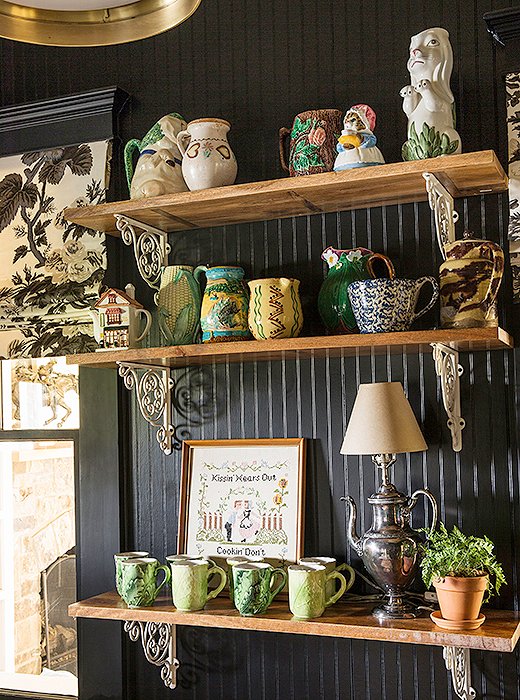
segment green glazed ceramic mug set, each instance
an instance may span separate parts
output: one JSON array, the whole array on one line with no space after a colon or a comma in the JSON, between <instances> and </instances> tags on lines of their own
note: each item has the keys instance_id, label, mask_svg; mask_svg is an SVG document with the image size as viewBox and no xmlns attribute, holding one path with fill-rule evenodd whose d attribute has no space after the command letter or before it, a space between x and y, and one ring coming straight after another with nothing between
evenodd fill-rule
<instances>
[{"instance_id":1,"label":"green glazed ceramic mug set","mask_svg":"<svg viewBox=\"0 0 520 700\"><path fill-rule=\"evenodd\" d=\"M295 618L306 619L320 617L327 607L335 603L352 586L355 576L354 570L346 564L337 565L333 557L312 557L300 559L298 564L289 565L287 569L274 567L260 557L236 557L227 559L228 573L212 561L196 555L172 555L165 557L169 565L162 565L146 551L115 553L116 590L129 608L147 607L153 605L160 591L167 583L171 584L173 604L178 611L189 612L203 609L207 602L217 596L229 581L229 598L241 615L250 616L266 612L276 596L288 585L289 595L289 608ZM210 583L217 576L220 582L212 589ZM339 581L339 588L335 590L335 580ZM348 579L341 571L348 572ZM157 583L162 572L162 581Z\"/></svg>"}]
</instances>

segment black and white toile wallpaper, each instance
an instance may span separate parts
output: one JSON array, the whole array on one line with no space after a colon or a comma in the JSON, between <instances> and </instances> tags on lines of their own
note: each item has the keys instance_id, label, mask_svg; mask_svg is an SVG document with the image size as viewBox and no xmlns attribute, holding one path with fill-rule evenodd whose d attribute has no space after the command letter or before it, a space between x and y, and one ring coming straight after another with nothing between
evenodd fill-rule
<instances>
[{"instance_id":1,"label":"black and white toile wallpaper","mask_svg":"<svg viewBox=\"0 0 520 700\"><path fill-rule=\"evenodd\" d=\"M96 346L89 311L93 301L97 299L107 264L104 234L64 221L63 212L66 207L98 204L104 201L108 184L111 141L106 140L31 152L0 159L0 332L0 356L8 358L50 356L92 351Z\"/></svg>"}]
</instances>

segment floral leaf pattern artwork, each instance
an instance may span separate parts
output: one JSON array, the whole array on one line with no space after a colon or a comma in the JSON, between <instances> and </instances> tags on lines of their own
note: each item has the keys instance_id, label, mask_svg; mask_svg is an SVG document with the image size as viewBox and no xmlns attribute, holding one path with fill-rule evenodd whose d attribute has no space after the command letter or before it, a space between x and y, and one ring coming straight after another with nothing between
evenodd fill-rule
<instances>
[{"instance_id":1,"label":"floral leaf pattern artwork","mask_svg":"<svg viewBox=\"0 0 520 700\"><path fill-rule=\"evenodd\" d=\"M510 215L508 233L510 244L510 257L513 285L513 303L520 303L520 174L520 72L506 74L506 101L509 155L508 159L509 173L509 203Z\"/></svg>"},{"instance_id":2,"label":"floral leaf pattern artwork","mask_svg":"<svg viewBox=\"0 0 520 700\"><path fill-rule=\"evenodd\" d=\"M94 350L96 346L89 311L94 301L98 298L106 266L105 235L64 220L64 208L98 204L105 201L110 142L101 142L67 146L7 157L0 161L0 313L0 356L9 357L60 355Z\"/></svg>"}]
</instances>

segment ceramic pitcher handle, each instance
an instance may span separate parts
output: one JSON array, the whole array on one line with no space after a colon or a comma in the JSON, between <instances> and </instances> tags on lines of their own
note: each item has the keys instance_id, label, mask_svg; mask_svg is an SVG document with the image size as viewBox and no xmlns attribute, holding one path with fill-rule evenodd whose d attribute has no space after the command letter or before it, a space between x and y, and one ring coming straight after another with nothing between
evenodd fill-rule
<instances>
[{"instance_id":1,"label":"ceramic pitcher handle","mask_svg":"<svg viewBox=\"0 0 520 700\"><path fill-rule=\"evenodd\" d=\"M386 256L379 253L373 253L368 259L366 264L367 270L372 278L376 278L385 277L389 279L394 279L395 275L395 271L392 261ZM386 275L378 274L376 267L386 268ZM380 261L381 265L378 265Z\"/></svg>"},{"instance_id":2,"label":"ceramic pitcher handle","mask_svg":"<svg viewBox=\"0 0 520 700\"><path fill-rule=\"evenodd\" d=\"M134 173L133 156L134 150L140 151L141 143L138 139L132 139L125 145L124 152L124 160L125 172L127 180L128 188L130 189L132 180Z\"/></svg>"},{"instance_id":3,"label":"ceramic pitcher handle","mask_svg":"<svg viewBox=\"0 0 520 700\"><path fill-rule=\"evenodd\" d=\"M439 297L439 286L437 280L433 277L422 277L416 280L416 297L413 316L412 316L411 323L431 309ZM418 300L420 291L424 285L429 283L432 287L432 297L428 303L419 311L414 310Z\"/></svg>"},{"instance_id":4,"label":"ceramic pitcher handle","mask_svg":"<svg viewBox=\"0 0 520 700\"><path fill-rule=\"evenodd\" d=\"M208 271L208 267L205 265L200 265L195 268L193 275L198 284L200 285L200 275Z\"/></svg>"},{"instance_id":5,"label":"ceramic pitcher handle","mask_svg":"<svg viewBox=\"0 0 520 700\"><path fill-rule=\"evenodd\" d=\"M338 590L325 602L325 607L328 607L338 601L341 596L346 592L347 588L347 583L345 577L340 573L336 569L325 577L327 582L333 579L336 579L340 581L340 586Z\"/></svg>"},{"instance_id":6,"label":"ceramic pitcher handle","mask_svg":"<svg viewBox=\"0 0 520 700\"><path fill-rule=\"evenodd\" d=\"M150 329L152 322L152 315L148 310L144 309L139 309L138 313L144 315L146 320L145 324L145 328L140 336L136 338L136 342L140 341L146 336Z\"/></svg>"},{"instance_id":7,"label":"ceramic pitcher handle","mask_svg":"<svg viewBox=\"0 0 520 700\"><path fill-rule=\"evenodd\" d=\"M164 574L164 578L160 585L157 587L156 591L156 595L158 594L161 589L165 584L170 582L171 578L171 571L169 567L165 565L160 565L157 569L156 576L158 575L161 570Z\"/></svg>"},{"instance_id":8,"label":"ceramic pitcher handle","mask_svg":"<svg viewBox=\"0 0 520 700\"><path fill-rule=\"evenodd\" d=\"M489 288L482 302L483 308L488 312L491 308L497 296L500 286L504 269L504 254L501 248L495 244L491 244L490 247L492 251L493 261L493 268Z\"/></svg>"},{"instance_id":9,"label":"ceramic pitcher handle","mask_svg":"<svg viewBox=\"0 0 520 700\"><path fill-rule=\"evenodd\" d=\"M213 576L218 575L220 576L220 583L215 589L208 593L207 600L215 598L223 589L227 581L227 577L225 572L220 566L214 566L208 570L208 582Z\"/></svg>"},{"instance_id":10,"label":"ceramic pitcher handle","mask_svg":"<svg viewBox=\"0 0 520 700\"><path fill-rule=\"evenodd\" d=\"M287 574L285 570L281 568L276 568L272 570L271 579L271 583L270 604L279 592L280 593L286 584L287 582ZM281 580L279 585L273 589L273 582L275 575L281 576Z\"/></svg>"},{"instance_id":11,"label":"ceramic pitcher handle","mask_svg":"<svg viewBox=\"0 0 520 700\"><path fill-rule=\"evenodd\" d=\"M182 156L184 157L186 152L186 148L185 143L187 140L191 139L191 134L186 129L182 131L178 132L176 139L177 139L177 145Z\"/></svg>"},{"instance_id":12,"label":"ceramic pitcher handle","mask_svg":"<svg viewBox=\"0 0 520 700\"><path fill-rule=\"evenodd\" d=\"M289 168L287 165L285 155L285 145L287 137L291 135L291 131L285 127L281 127L279 131L279 152L281 165L283 169L287 172L289 172Z\"/></svg>"},{"instance_id":13,"label":"ceramic pitcher handle","mask_svg":"<svg viewBox=\"0 0 520 700\"><path fill-rule=\"evenodd\" d=\"M335 571L339 571L348 572L349 577L346 586L345 592L349 590L354 583L355 579L355 572L353 568L346 563L342 563L335 568Z\"/></svg>"}]
</instances>

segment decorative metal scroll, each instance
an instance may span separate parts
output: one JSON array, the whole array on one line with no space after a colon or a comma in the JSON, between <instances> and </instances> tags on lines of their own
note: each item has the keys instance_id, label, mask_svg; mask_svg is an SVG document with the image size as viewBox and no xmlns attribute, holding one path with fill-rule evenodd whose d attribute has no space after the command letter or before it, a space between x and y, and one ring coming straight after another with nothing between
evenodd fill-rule
<instances>
[{"instance_id":1,"label":"decorative metal scroll","mask_svg":"<svg viewBox=\"0 0 520 700\"><path fill-rule=\"evenodd\" d=\"M181 442L177 436L177 429L172 423L172 391L176 383L170 374L172 369L126 362L118 362L119 374L123 379L126 388L130 390L135 388L138 405L143 417L148 423L157 428L156 436L160 446L165 454L171 454L173 449L181 449Z\"/></svg>"},{"instance_id":2,"label":"decorative metal scroll","mask_svg":"<svg viewBox=\"0 0 520 700\"><path fill-rule=\"evenodd\" d=\"M176 626L164 623L133 621L126 621L123 628L128 634L131 641L138 641L140 637L146 660L150 663L161 668L161 678L167 688L175 690L177 682L177 670L180 664L176 656Z\"/></svg>"},{"instance_id":3,"label":"decorative metal scroll","mask_svg":"<svg viewBox=\"0 0 520 700\"><path fill-rule=\"evenodd\" d=\"M161 230L119 214L115 214L116 228L120 231L123 242L127 245L132 245L139 273L143 280L152 288L158 290L163 267L167 266L168 256L171 249L167 241L167 233Z\"/></svg>"},{"instance_id":4,"label":"decorative metal scroll","mask_svg":"<svg viewBox=\"0 0 520 700\"><path fill-rule=\"evenodd\" d=\"M447 425L450 430L452 437L452 447L455 452L459 452L462 448L462 431L465 426L465 420L461 417L460 398L460 384L459 377L463 372L463 368L459 363L459 356L458 352L452 348L441 343L431 343L437 376L441 378L441 390L444 407L448 416Z\"/></svg>"},{"instance_id":5,"label":"decorative metal scroll","mask_svg":"<svg viewBox=\"0 0 520 700\"><path fill-rule=\"evenodd\" d=\"M471 685L471 675L470 650L466 648L448 646L443 648L443 656L447 670L451 672L453 685L455 693L460 700L474 700L476 697L476 692Z\"/></svg>"},{"instance_id":6,"label":"decorative metal scroll","mask_svg":"<svg viewBox=\"0 0 520 700\"><path fill-rule=\"evenodd\" d=\"M423 176L426 182L426 187L430 207L434 214L435 224L439 246L444 259L446 258L444 247L447 244L455 240L455 223L458 221L459 215L454 209L454 201L451 195L440 182L433 173L424 172Z\"/></svg>"}]
</instances>

